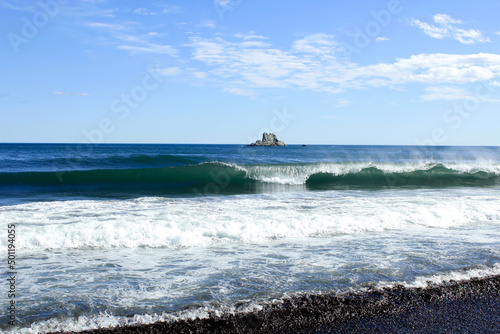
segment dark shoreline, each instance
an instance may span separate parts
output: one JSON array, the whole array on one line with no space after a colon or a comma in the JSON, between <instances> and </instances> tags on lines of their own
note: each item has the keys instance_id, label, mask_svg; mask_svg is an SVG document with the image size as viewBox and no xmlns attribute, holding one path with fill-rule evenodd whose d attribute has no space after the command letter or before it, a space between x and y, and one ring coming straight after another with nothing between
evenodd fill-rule
<instances>
[{"instance_id":1,"label":"dark shoreline","mask_svg":"<svg viewBox=\"0 0 500 334\"><path fill-rule=\"evenodd\" d=\"M440 284L432 284L425 288L406 288L399 286L392 288L374 289L364 292L338 295L326 294L307 294L285 299L280 303L265 306L261 311L246 314L214 316L208 318L168 322L84 331L79 333L95 334L100 333L112 334L119 333L371 333L375 332L382 333L392 332L405 333L457 332L500 333L500 275L481 278L474 278L464 281L451 281Z\"/></svg>"}]
</instances>

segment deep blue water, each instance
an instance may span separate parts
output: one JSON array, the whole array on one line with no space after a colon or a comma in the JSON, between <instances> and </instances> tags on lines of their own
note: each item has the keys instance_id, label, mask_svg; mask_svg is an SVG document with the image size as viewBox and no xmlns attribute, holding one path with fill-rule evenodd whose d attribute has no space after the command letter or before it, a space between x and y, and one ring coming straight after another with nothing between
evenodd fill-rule
<instances>
[{"instance_id":1,"label":"deep blue water","mask_svg":"<svg viewBox=\"0 0 500 334\"><path fill-rule=\"evenodd\" d=\"M49 171L61 171L112 168L134 168L167 167L218 161L228 163L244 165L251 164L280 164L334 162L393 162L406 163L426 161L443 163L489 161L498 163L500 158L500 147L392 146L350 146L312 145L305 147L294 145L286 147L249 147L245 145L208 145L156 144L101 144L97 145L85 144L0 144L0 172Z\"/></svg>"}]
</instances>

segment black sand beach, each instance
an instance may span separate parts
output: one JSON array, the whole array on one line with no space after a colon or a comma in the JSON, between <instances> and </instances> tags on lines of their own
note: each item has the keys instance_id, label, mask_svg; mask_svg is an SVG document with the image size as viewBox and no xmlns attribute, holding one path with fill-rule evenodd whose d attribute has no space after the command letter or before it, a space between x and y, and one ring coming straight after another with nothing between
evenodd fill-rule
<instances>
[{"instance_id":1,"label":"black sand beach","mask_svg":"<svg viewBox=\"0 0 500 334\"><path fill-rule=\"evenodd\" d=\"M466 281L451 281L437 285L430 285L425 288L405 288L401 286L392 288L376 289L361 293L338 295L304 295L284 300L280 303L271 305L256 313L236 316L232 315L168 323L158 323L147 325L85 331L83 333L95 334L134 333L439 333L500 333L500 276L493 276L480 279L476 278Z\"/></svg>"}]
</instances>

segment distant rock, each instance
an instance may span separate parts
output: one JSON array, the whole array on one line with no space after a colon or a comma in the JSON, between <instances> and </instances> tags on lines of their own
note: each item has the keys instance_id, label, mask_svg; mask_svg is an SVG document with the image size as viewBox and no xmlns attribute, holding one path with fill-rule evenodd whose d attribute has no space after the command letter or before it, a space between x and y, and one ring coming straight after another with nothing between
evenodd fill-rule
<instances>
[{"instance_id":1,"label":"distant rock","mask_svg":"<svg viewBox=\"0 0 500 334\"><path fill-rule=\"evenodd\" d=\"M263 133L262 140L258 140L255 142L249 145L250 146L287 146L283 141L279 141L274 133Z\"/></svg>"}]
</instances>

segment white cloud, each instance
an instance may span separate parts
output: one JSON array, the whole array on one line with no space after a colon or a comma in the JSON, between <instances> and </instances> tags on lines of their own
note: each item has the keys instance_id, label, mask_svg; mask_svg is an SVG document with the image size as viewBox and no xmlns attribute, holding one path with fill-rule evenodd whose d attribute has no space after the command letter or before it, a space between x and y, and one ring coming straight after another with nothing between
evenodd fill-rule
<instances>
[{"instance_id":1,"label":"white cloud","mask_svg":"<svg viewBox=\"0 0 500 334\"><path fill-rule=\"evenodd\" d=\"M244 48L265 48L271 46L269 43L267 43L260 41L245 41L241 43L240 42L240 46Z\"/></svg>"},{"instance_id":2,"label":"white cloud","mask_svg":"<svg viewBox=\"0 0 500 334\"><path fill-rule=\"evenodd\" d=\"M127 25L123 24L116 24L97 22L86 22L85 25L89 27L96 28L104 29L112 32L128 30L131 28Z\"/></svg>"},{"instance_id":3,"label":"white cloud","mask_svg":"<svg viewBox=\"0 0 500 334\"><path fill-rule=\"evenodd\" d=\"M500 87L500 82L499 82L495 80L496 81L490 82L490 84L491 86L496 87Z\"/></svg>"},{"instance_id":4,"label":"white cloud","mask_svg":"<svg viewBox=\"0 0 500 334\"><path fill-rule=\"evenodd\" d=\"M152 15L165 14L169 14L178 13L179 11L179 7L175 6L163 6L159 5L161 6L156 6L158 10L151 10L147 8L142 7L136 8L133 11L134 14L141 15Z\"/></svg>"},{"instance_id":5,"label":"white cloud","mask_svg":"<svg viewBox=\"0 0 500 334\"><path fill-rule=\"evenodd\" d=\"M449 100L462 100L467 98L471 96L471 93L466 90L462 88L453 87L447 86L432 86L425 88L426 94L421 96L421 101Z\"/></svg>"},{"instance_id":6,"label":"white cloud","mask_svg":"<svg viewBox=\"0 0 500 334\"><path fill-rule=\"evenodd\" d=\"M206 74L208 73L197 71L193 71L192 74L196 79L206 79L208 75Z\"/></svg>"},{"instance_id":7,"label":"white cloud","mask_svg":"<svg viewBox=\"0 0 500 334\"><path fill-rule=\"evenodd\" d=\"M229 0L214 0L214 4L215 3L218 5L222 7L227 6L229 5L231 1Z\"/></svg>"},{"instance_id":8,"label":"white cloud","mask_svg":"<svg viewBox=\"0 0 500 334\"><path fill-rule=\"evenodd\" d=\"M460 100L464 100L468 98L477 99L482 102L493 102L498 103L500 100L487 98L475 94L475 89L469 91L465 89L457 87L443 86L432 86L425 89L427 93L421 96L420 100L425 102L427 101L446 100L444 101ZM494 83L490 83L491 86L495 86Z\"/></svg>"},{"instance_id":9,"label":"white cloud","mask_svg":"<svg viewBox=\"0 0 500 334\"><path fill-rule=\"evenodd\" d=\"M166 35L164 33L154 32L149 32L147 33L148 37L162 37Z\"/></svg>"},{"instance_id":10,"label":"white cloud","mask_svg":"<svg viewBox=\"0 0 500 334\"><path fill-rule=\"evenodd\" d=\"M34 12L35 10L35 8L34 7L26 6L22 6L14 5L6 1L2 0L0 0L0 5L5 8L12 10L21 11Z\"/></svg>"},{"instance_id":11,"label":"white cloud","mask_svg":"<svg viewBox=\"0 0 500 334\"><path fill-rule=\"evenodd\" d=\"M193 55L193 59L201 61L214 68L211 73L222 79L235 78L243 82L252 87L285 87L293 84L291 80L295 80L293 72L301 69L306 71L307 67L305 64L308 60L299 58L292 54L287 52L257 44L244 42L231 43L220 38L210 39L209 40L196 37L192 39ZM300 86L305 83L299 83Z\"/></svg>"},{"instance_id":12,"label":"white cloud","mask_svg":"<svg viewBox=\"0 0 500 334\"><path fill-rule=\"evenodd\" d=\"M80 93L76 92L67 92L57 91L53 91L52 94L57 95L68 95L85 96L91 96L91 94L84 92Z\"/></svg>"},{"instance_id":13,"label":"white cloud","mask_svg":"<svg viewBox=\"0 0 500 334\"><path fill-rule=\"evenodd\" d=\"M387 41L390 39L387 37L378 37L374 40L377 42L380 42Z\"/></svg>"},{"instance_id":14,"label":"white cloud","mask_svg":"<svg viewBox=\"0 0 500 334\"><path fill-rule=\"evenodd\" d=\"M60 11L62 13L57 15L62 15L74 17L101 17L114 18L119 10L118 8L102 8L101 3L106 3L106 1L64 1L64 11Z\"/></svg>"},{"instance_id":15,"label":"white cloud","mask_svg":"<svg viewBox=\"0 0 500 334\"><path fill-rule=\"evenodd\" d=\"M180 7L174 5L170 5L168 6L164 6L161 12L163 13L161 14L170 14L179 13L180 11Z\"/></svg>"},{"instance_id":16,"label":"white cloud","mask_svg":"<svg viewBox=\"0 0 500 334\"><path fill-rule=\"evenodd\" d=\"M471 29L467 30L459 28L456 26L464 24L463 21L454 19L450 16L446 14L437 14L433 16L434 25L412 18L410 20L410 24L419 28L422 29L425 34L433 38L441 39L446 38L451 38L456 40L463 44L469 44L486 42L490 41L488 37L483 36L482 31Z\"/></svg>"},{"instance_id":17,"label":"white cloud","mask_svg":"<svg viewBox=\"0 0 500 334\"><path fill-rule=\"evenodd\" d=\"M146 8L138 8L134 9L133 13L139 15L157 15L157 13L151 11Z\"/></svg>"},{"instance_id":18,"label":"white cloud","mask_svg":"<svg viewBox=\"0 0 500 334\"><path fill-rule=\"evenodd\" d=\"M397 59L393 62L362 66L353 63L341 56L341 51L331 35L315 34L295 40L289 50L276 49L267 43L249 43L245 40L229 41L219 37L208 39L197 37L191 37L192 59L207 65L210 78L224 85L234 88L254 89L259 88L297 88L332 93L337 93L349 88L384 87L398 88L409 83L419 83L431 85L463 84L500 78L500 55L485 53L467 55L445 54L424 54L414 55L409 58Z\"/></svg>"},{"instance_id":19,"label":"white cloud","mask_svg":"<svg viewBox=\"0 0 500 334\"><path fill-rule=\"evenodd\" d=\"M470 55L438 54L425 54L415 55L405 59L399 59L395 62L391 64L380 64L361 67L355 70L359 77L379 79L383 81L379 85L403 84L413 82L418 82L432 84L451 83L456 84L460 84L492 79L500 75L500 55L496 54L479 53Z\"/></svg>"},{"instance_id":20,"label":"white cloud","mask_svg":"<svg viewBox=\"0 0 500 334\"><path fill-rule=\"evenodd\" d=\"M330 54L340 50L340 48L332 35L322 34L313 34L315 35L310 35L298 40L293 43L293 50L297 52L301 52L319 54Z\"/></svg>"},{"instance_id":21,"label":"white cloud","mask_svg":"<svg viewBox=\"0 0 500 334\"><path fill-rule=\"evenodd\" d=\"M176 67L170 67L166 68L158 69L154 72L156 72L164 76L176 76L180 74L181 72L180 68Z\"/></svg>"},{"instance_id":22,"label":"white cloud","mask_svg":"<svg viewBox=\"0 0 500 334\"><path fill-rule=\"evenodd\" d=\"M201 27L209 28L212 29L216 28L217 25L215 21L211 20L206 20L202 22L198 25Z\"/></svg>"},{"instance_id":23,"label":"white cloud","mask_svg":"<svg viewBox=\"0 0 500 334\"><path fill-rule=\"evenodd\" d=\"M121 42L115 46L119 49L125 50L133 54L144 53L167 54L173 56L177 56L177 49L169 45L160 44L151 42L150 40L163 35L163 34L156 32L149 32L145 34L133 34L133 27L138 24L135 22L129 22L122 24L114 24L98 22L88 22L84 24L89 27L107 30L113 38ZM124 42L128 44L121 44Z\"/></svg>"},{"instance_id":24,"label":"white cloud","mask_svg":"<svg viewBox=\"0 0 500 334\"><path fill-rule=\"evenodd\" d=\"M119 49L128 51L133 54L143 53L166 54L172 56L176 56L178 50L169 45L163 45L152 43L143 43L143 45L120 45L116 47Z\"/></svg>"},{"instance_id":25,"label":"white cloud","mask_svg":"<svg viewBox=\"0 0 500 334\"><path fill-rule=\"evenodd\" d=\"M245 40L256 39L269 39L269 37L264 36L260 35L256 35L255 32L251 31L250 31L246 34L239 33L235 34L235 37L241 38Z\"/></svg>"},{"instance_id":26,"label":"white cloud","mask_svg":"<svg viewBox=\"0 0 500 334\"><path fill-rule=\"evenodd\" d=\"M342 120L343 118L339 116L335 115L328 115L324 116L324 118L334 120Z\"/></svg>"}]
</instances>

